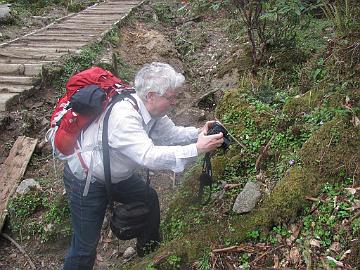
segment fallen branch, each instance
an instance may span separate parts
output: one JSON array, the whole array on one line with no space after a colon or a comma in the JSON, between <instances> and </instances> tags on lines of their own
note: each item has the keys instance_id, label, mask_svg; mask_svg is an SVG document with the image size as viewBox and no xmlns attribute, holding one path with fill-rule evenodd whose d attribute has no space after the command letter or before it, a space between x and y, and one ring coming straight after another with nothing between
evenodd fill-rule
<instances>
[{"instance_id":1,"label":"fallen branch","mask_svg":"<svg viewBox=\"0 0 360 270\"><path fill-rule=\"evenodd\" d=\"M281 245L277 247L267 251L263 253L263 254L256 258L252 261L251 260L250 265L255 263L265 256L271 253L280 248L285 246L286 245Z\"/></svg>"},{"instance_id":2,"label":"fallen branch","mask_svg":"<svg viewBox=\"0 0 360 270\"><path fill-rule=\"evenodd\" d=\"M305 199L311 201L315 202L319 202L319 201L324 203L325 202L327 201L321 199L307 196L306 195Z\"/></svg>"},{"instance_id":3,"label":"fallen branch","mask_svg":"<svg viewBox=\"0 0 360 270\"><path fill-rule=\"evenodd\" d=\"M227 191L228 190L239 187L240 186L242 185L240 184L225 184L224 189L225 190Z\"/></svg>"},{"instance_id":4,"label":"fallen branch","mask_svg":"<svg viewBox=\"0 0 360 270\"><path fill-rule=\"evenodd\" d=\"M27 254L22 246L21 246L13 239L8 235L5 233L1 233L1 236L6 239L10 241L11 243L15 245L18 250L27 258L30 265L32 269L36 269L35 265L32 261L28 254Z\"/></svg>"},{"instance_id":5,"label":"fallen branch","mask_svg":"<svg viewBox=\"0 0 360 270\"><path fill-rule=\"evenodd\" d=\"M250 246L241 245L239 246L233 246L225 248L219 249L215 249L211 251L214 253L223 253L230 252L239 252L243 251L248 252L253 252L254 250L254 248Z\"/></svg>"},{"instance_id":6,"label":"fallen branch","mask_svg":"<svg viewBox=\"0 0 360 270\"><path fill-rule=\"evenodd\" d=\"M266 154L270 145L271 142L275 136L275 134L273 134L273 135L268 142L259 155L256 161L255 165L256 171L258 171L260 167L260 164L263 158Z\"/></svg>"}]
</instances>

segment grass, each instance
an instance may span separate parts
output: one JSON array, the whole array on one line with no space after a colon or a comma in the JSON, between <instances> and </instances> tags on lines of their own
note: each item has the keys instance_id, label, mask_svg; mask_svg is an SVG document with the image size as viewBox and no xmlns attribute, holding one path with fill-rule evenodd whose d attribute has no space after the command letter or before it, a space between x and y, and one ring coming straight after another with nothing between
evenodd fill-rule
<instances>
[{"instance_id":1,"label":"grass","mask_svg":"<svg viewBox=\"0 0 360 270\"><path fill-rule=\"evenodd\" d=\"M39 237L41 242L53 241L54 240L63 237L67 237L71 235L70 218L70 211L66 200L65 195L54 195L47 191L33 190L28 193L23 195L17 195L10 200L9 206L10 228L13 232L17 233L21 240L30 237Z\"/></svg>"}]
</instances>

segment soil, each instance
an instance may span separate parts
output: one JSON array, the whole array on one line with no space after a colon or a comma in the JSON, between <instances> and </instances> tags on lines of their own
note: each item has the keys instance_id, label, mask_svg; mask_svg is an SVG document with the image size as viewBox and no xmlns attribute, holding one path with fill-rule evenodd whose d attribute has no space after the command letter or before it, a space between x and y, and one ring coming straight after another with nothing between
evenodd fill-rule
<instances>
[{"instance_id":1,"label":"soil","mask_svg":"<svg viewBox=\"0 0 360 270\"><path fill-rule=\"evenodd\" d=\"M176 39L185 31L191 32L197 28L197 22L178 21L171 27L166 27L158 21L152 10L151 5L147 4L142 6L132 20L120 30L121 41L113 50L120 54L124 62L137 69L145 63L156 61L168 62L190 78L180 96L177 108L169 114L176 124L202 126L206 120L213 117L214 104L221 95L222 91L218 91L211 104L202 104L200 98L210 90L227 88L235 85L238 79L236 72L220 78L216 78L216 65L225 61L238 49L227 39L212 17L202 18L202 22L210 25L207 33L203 27L203 35L207 38L201 44L200 48L192 52L191 57L182 58L175 44ZM1 130L0 139L0 164L4 161L11 147L18 136L23 135L38 138L42 145L47 127L48 128L51 111L58 97L52 88L39 89L37 94L22 99L21 103L13 106L10 112L6 114ZM4 231L12 236L24 249L36 266L36 269L60 269L69 244L68 238L43 243L36 237L20 240L20 235L12 235L10 230L7 226ZM128 261L121 256L127 247L136 245L134 241L119 241L112 235L105 222L98 248L98 254L94 269L107 269L120 266ZM49 145L42 147L35 152L36 160L31 162L24 178L48 178L54 181L52 192L57 193L64 191L60 174L63 164L57 163L57 175L53 168L53 162ZM158 192L163 217L181 179L181 174L174 176L172 172L161 171L152 173L152 184ZM26 257L7 240L0 238L0 269L31 269ZM3 28L1 32L12 31L17 32L12 37L24 34L23 29L14 30L10 28ZM64 11L60 9L57 13L63 15ZM28 23L32 23L31 17Z\"/></svg>"}]
</instances>

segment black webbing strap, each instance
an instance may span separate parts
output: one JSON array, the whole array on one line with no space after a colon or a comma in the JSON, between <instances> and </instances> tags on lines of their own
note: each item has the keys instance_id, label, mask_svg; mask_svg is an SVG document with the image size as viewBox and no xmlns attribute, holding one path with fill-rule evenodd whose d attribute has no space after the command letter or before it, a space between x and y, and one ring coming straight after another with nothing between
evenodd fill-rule
<instances>
[{"instance_id":1,"label":"black webbing strap","mask_svg":"<svg viewBox=\"0 0 360 270\"><path fill-rule=\"evenodd\" d=\"M206 153L203 160L203 165L202 172L200 176L200 180L198 196L198 202L203 204L207 204L210 201L211 197L211 192L213 180L212 175L212 169L210 157L210 153ZM209 186L210 191L208 197L204 203L202 203L202 199L204 192L204 188L207 186Z\"/></svg>"},{"instance_id":2,"label":"black webbing strap","mask_svg":"<svg viewBox=\"0 0 360 270\"><path fill-rule=\"evenodd\" d=\"M135 98L128 93L122 93L114 96L104 117L102 137L103 157L104 175L105 181L105 185L108 197L108 201L111 211L113 211L114 201L111 192L111 177L110 158L108 138L108 121L113 107L116 103L125 99L125 98L129 98L134 103L134 107L138 110L138 106ZM150 183L149 170L147 170L147 176L146 189L147 187L145 198L146 202L148 199L149 185Z\"/></svg>"}]
</instances>

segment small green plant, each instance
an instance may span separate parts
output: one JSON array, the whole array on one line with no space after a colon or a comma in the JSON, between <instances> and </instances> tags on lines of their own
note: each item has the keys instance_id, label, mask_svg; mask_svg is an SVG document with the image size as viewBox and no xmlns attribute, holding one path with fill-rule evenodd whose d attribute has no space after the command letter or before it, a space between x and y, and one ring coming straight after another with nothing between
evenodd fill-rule
<instances>
[{"instance_id":1,"label":"small green plant","mask_svg":"<svg viewBox=\"0 0 360 270\"><path fill-rule=\"evenodd\" d=\"M23 236L31 236L38 235L41 241L45 242L60 236L69 236L71 232L70 219L69 221L70 213L68 205L63 195L60 195L53 197L49 193L40 191L31 191L24 195L18 195L11 200L10 201L9 206L10 226L13 231L19 233Z\"/></svg>"},{"instance_id":2,"label":"small green plant","mask_svg":"<svg viewBox=\"0 0 360 270\"><path fill-rule=\"evenodd\" d=\"M211 270L210 257L209 253L210 254L209 250L205 250L202 254L202 255L199 260L198 260L196 265L198 270Z\"/></svg>"},{"instance_id":3,"label":"small green plant","mask_svg":"<svg viewBox=\"0 0 360 270\"><path fill-rule=\"evenodd\" d=\"M352 233L355 237L360 231L360 217L355 218L351 223Z\"/></svg>"},{"instance_id":4,"label":"small green plant","mask_svg":"<svg viewBox=\"0 0 360 270\"><path fill-rule=\"evenodd\" d=\"M175 254L174 255L170 255L167 259L168 264L174 269L180 269L181 265L181 258Z\"/></svg>"},{"instance_id":5,"label":"small green plant","mask_svg":"<svg viewBox=\"0 0 360 270\"><path fill-rule=\"evenodd\" d=\"M258 230L253 230L255 231L251 231L247 233L247 236L252 239L258 239L260 236L260 231Z\"/></svg>"},{"instance_id":6,"label":"small green plant","mask_svg":"<svg viewBox=\"0 0 360 270\"><path fill-rule=\"evenodd\" d=\"M312 77L314 81L319 81L323 79L326 75L326 71L325 66L324 67L325 62L323 58L320 58L317 62L317 64L313 73Z\"/></svg>"},{"instance_id":7,"label":"small green plant","mask_svg":"<svg viewBox=\"0 0 360 270\"><path fill-rule=\"evenodd\" d=\"M160 22L168 23L171 22L172 18L172 12L170 6L164 3L157 3L153 5L153 8L156 15Z\"/></svg>"},{"instance_id":8,"label":"small green plant","mask_svg":"<svg viewBox=\"0 0 360 270\"><path fill-rule=\"evenodd\" d=\"M150 263L149 266L148 264L145 270L156 270L156 269L153 264L154 263Z\"/></svg>"}]
</instances>

